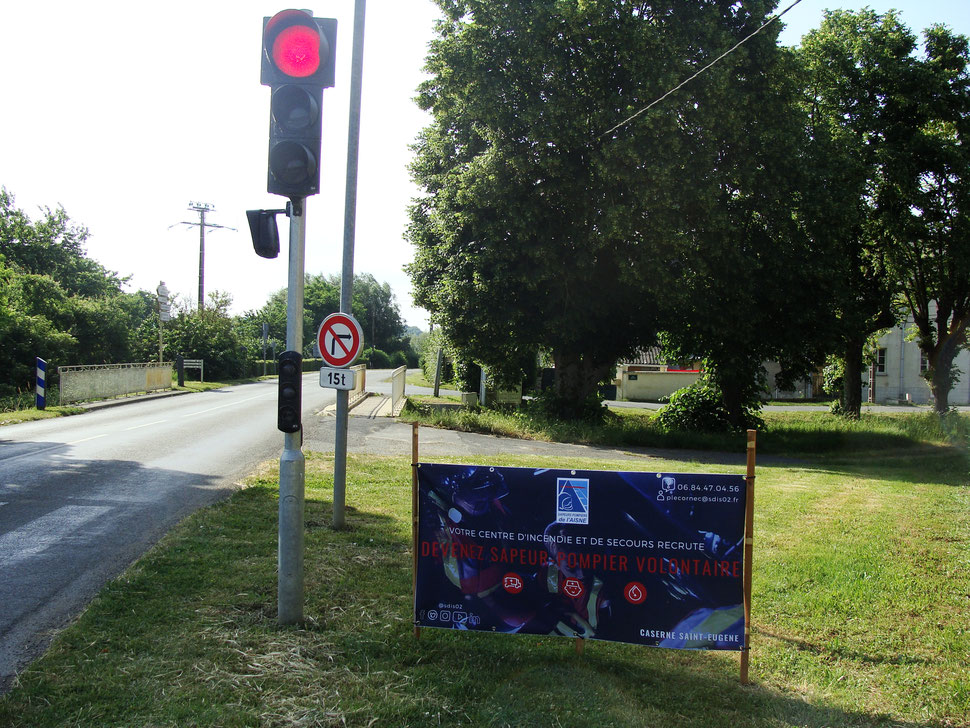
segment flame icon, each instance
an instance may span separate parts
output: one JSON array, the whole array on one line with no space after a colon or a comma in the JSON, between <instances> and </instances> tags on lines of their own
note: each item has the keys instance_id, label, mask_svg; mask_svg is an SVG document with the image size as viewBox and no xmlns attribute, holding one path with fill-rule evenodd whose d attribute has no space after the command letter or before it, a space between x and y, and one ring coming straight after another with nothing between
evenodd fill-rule
<instances>
[{"instance_id":1,"label":"flame icon","mask_svg":"<svg viewBox=\"0 0 970 728\"><path fill-rule=\"evenodd\" d=\"M643 603L646 599L647 593L644 585L639 582L634 581L627 584L627 585L624 591L624 596L628 602L635 605Z\"/></svg>"}]
</instances>

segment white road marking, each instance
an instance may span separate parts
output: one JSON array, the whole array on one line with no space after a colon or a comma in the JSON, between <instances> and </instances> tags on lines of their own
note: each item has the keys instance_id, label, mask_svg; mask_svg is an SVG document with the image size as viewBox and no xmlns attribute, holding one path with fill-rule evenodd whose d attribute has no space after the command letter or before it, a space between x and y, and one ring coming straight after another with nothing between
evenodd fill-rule
<instances>
[{"instance_id":1,"label":"white road marking","mask_svg":"<svg viewBox=\"0 0 970 728\"><path fill-rule=\"evenodd\" d=\"M73 445L89 441L107 436L107 434L101 434L65 443L67 445Z\"/></svg>"},{"instance_id":2,"label":"white road marking","mask_svg":"<svg viewBox=\"0 0 970 728\"><path fill-rule=\"evenodd\" d=\"M0 536L0 567L9 567L43 551L55 544L70 543L67 535L94 519L100 517L112 509L108 506L64 506L32 521L14 530Z\"/></svg>"},{"instance_id":3,"label":"white road marking","mask_svg":"<svg viewBox=\"0 0 970 728\"><path fill-rule=\"evenodd\" d=\"M232 402L204 410L194 412L180 416L183 418L193 417L228 407L233 406L258 399L265 399L265 395L260 395L258 396L249 398L236 402Z\"/></svg>"},{"instance_id":4,"label":"white road marking","mask_svg":"<svg viewBox=\"0 0 970 728\"><path fill-rule=\"evenodd\" d=\"M169 420L162 420L127 428L123 431L129 431L136 430L142 428L164 423Z\"/></svg>"}]
</instances>

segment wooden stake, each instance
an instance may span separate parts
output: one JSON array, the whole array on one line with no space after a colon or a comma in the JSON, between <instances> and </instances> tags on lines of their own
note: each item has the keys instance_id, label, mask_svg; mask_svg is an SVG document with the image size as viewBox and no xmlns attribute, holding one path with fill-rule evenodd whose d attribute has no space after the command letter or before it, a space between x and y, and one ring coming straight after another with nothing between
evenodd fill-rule
<instances>
[{"instance_id":1,"label":"wooden stake","mask_svg":"<svg viewBox=\"0 0 970 728\"><path fill-rule=\"evenodd\" d=\"M585 640L581 638L575 638L575 651L577 655L583 655L585 647Z\"/></svg>"},{"instance_id":2,"label":"wooden stake","mask_svg":"<svg viewBox=\"0 0 970 728\"><path fill-rule=\"evenodd\" d=\"M416 597L419 538L418 460L419 424L415 421L412 425L412 555L413 559L412 580L412 600ZM414 615L414 635L416 639L420 639L420 628L417 624L417 615L415 611Z\"/></svg>"},{"instance_id":3,"label":"wooden stake","mask_svg":"<svg viewBox=\"0 0 970 728\"><path fill-rule=\"evenodd\" d=\"M752 584L754 494L756 443L757 430L747 430L747 439L746 503L743 575L744 639L741 656L740 673L740 680L742 684L749 684L748 674L749 666L751 618Z\"/></svg>"}]
</instances>

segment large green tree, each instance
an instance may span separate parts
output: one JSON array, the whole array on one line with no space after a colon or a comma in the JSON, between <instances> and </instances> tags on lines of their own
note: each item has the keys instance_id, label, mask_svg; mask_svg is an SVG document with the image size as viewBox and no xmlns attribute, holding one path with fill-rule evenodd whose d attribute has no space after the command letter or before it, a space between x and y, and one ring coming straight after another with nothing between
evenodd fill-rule
<instances>
[{"instance_id":1,"label":"large green tree","mask_svg":"<svg viewBox=\"0 0 970 728\"><path fill-rule=\"evenodd\" d=\"M915 38L892 12L882 15L867 9L859 12L827 11L820 27L804 37L798 55L803 67L804 104L807 115L806 180L799 210L805 227L820 250L827 250L829 304L835 317L834 342L843 370L842 413L855 418L860 414L864 348L870 336L896 323L898 283L888 271L880 251L878 220L881 214L876 193L882 182L886 149L899 141L893 130L898 123L896 100L913 94Z\"/></svg>"},{"instance_id":2,"label":"large green tree","mask_svg":"<svg viewBox=\"0 0 970 728\"><path fill-rule=\"evenodd\" d=\"M164 335L167 360L181 354L184 358L204 359L204 375L211 380L218 380L238 378L247 374L248 362L255 358L256 351L245 352L239 332L228 312L231 305L231 296L224 292L214 291L209 293L207 305L201 310L176 300L177 313L169 323L164 324Z\"/></svg>"},{"instance_id":3,"label":"large green tree","mask_svg":"<svg viewBox=\"0 0 970 728\"><path fill-rule=\"evenodd\" d=\"M947 411L949 393L957 376L952 363L958 352L967 346L970 321L970 52L967 38L938 25L925 31L923 53L912 58L912 83L901 93L892 97L892 122L881 157L885 179L878 192L884 260L902 288L904 298L914 318L918 343L929 364L928 377L938 412Z\"/></svg>"},{"instance_id":4,"label":"large green tree","mask_svg":"<svg viewBox=\"0 0 970 728\"><path fill-rule=\"evenodd\" d=\"M698 129L693 136L698 177L704 182L701 197L687 224L677 232L677 280L665 297L663 344L670 357L705 361L704 397L714 396L725 425L736 430L755 425L767 382L765 362L775 361L783 365L775 383L784 389L816 367L831 345L833 319L830 304L832 288L829 247L810 235L796 213L813 181L806 163L805 116L799 104L801 91L797 60L792 52L778 47L773 34L760 35L744 45L745 55L731 60L713 94L721 111L712 115L709 128ZM756 111L732 108L741 100ZM729 118L719 125L721 115Z\"/></svg>"},{"instance_id":5,"label":"large green tree","mask_svg":"<svg viewBox=\"0 0 970 728\"><path fill-rule=\"evenodd\" d=\"M741 195L751 210L745 218L750 226L760 202L753 189L756 145L771 134L761 117L773 96L758 77L778 60L778 50L770 31L758 36L634 122L606 135L617 123L653 101L756 29L774 7L774 2L675 2L438 0L444 14L428 60L431 79L422 86L419 103L433 114L433 123L418 139L412 175L425 192L412 208L409 236L417 251L410 272L417 302L429 310L448 338L471 357L496 371L536 346L553 351L563 413L573 414L620 357L657 341L666 300L681 294L686 266L705 265L708 246L728 247L737 218L725 210L723 199Z\"/></svg>"}]
</instances>

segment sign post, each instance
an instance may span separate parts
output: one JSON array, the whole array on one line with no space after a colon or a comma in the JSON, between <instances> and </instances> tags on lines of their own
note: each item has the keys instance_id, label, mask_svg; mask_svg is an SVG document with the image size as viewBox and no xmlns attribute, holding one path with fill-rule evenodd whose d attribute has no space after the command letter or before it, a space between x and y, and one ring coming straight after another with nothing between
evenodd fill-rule
<instances>
[{"instance_id":1,"label":"sign post","mask_svg":"<svg viewBox=\"0 0 970 728\"><path fill-rule=\"evenodd\" d=\"M38 410L44 410L46 407L46 378L47 362L39 357L35 357L36 369L35 403Z\"/></svg>"},{"instance_id":2,"label":"sign post","mask_svg":"<svg viewBox=\"0 0 970 728\"><path fill-rule=\"evenodd\" d=\"M360 135L360 112L361 106L366 0L355 0L350 89L350 109L348 129L347 162L345 193L345 208L340 297L340 311L349 313L352 307L353 263L355 238L359 141ZM335 529L343 528L346 478L346 457L349 413L349 393L338 389L336 403L336 415L333 511L332 524Z\"/></svg>"},{"instance_id":3,"label":"sign post","mask_svg":"<svg viewBox=\"0 0 970 728\"><path fill-rule=\"evenodd\" d=\"M747 430L746 498L743 578L744 616L745 631L740 666L740 680L742 684L749 684L749 666L750 644L753 549L754 486L757 430Z\"/></svg>"}]
</instances>

